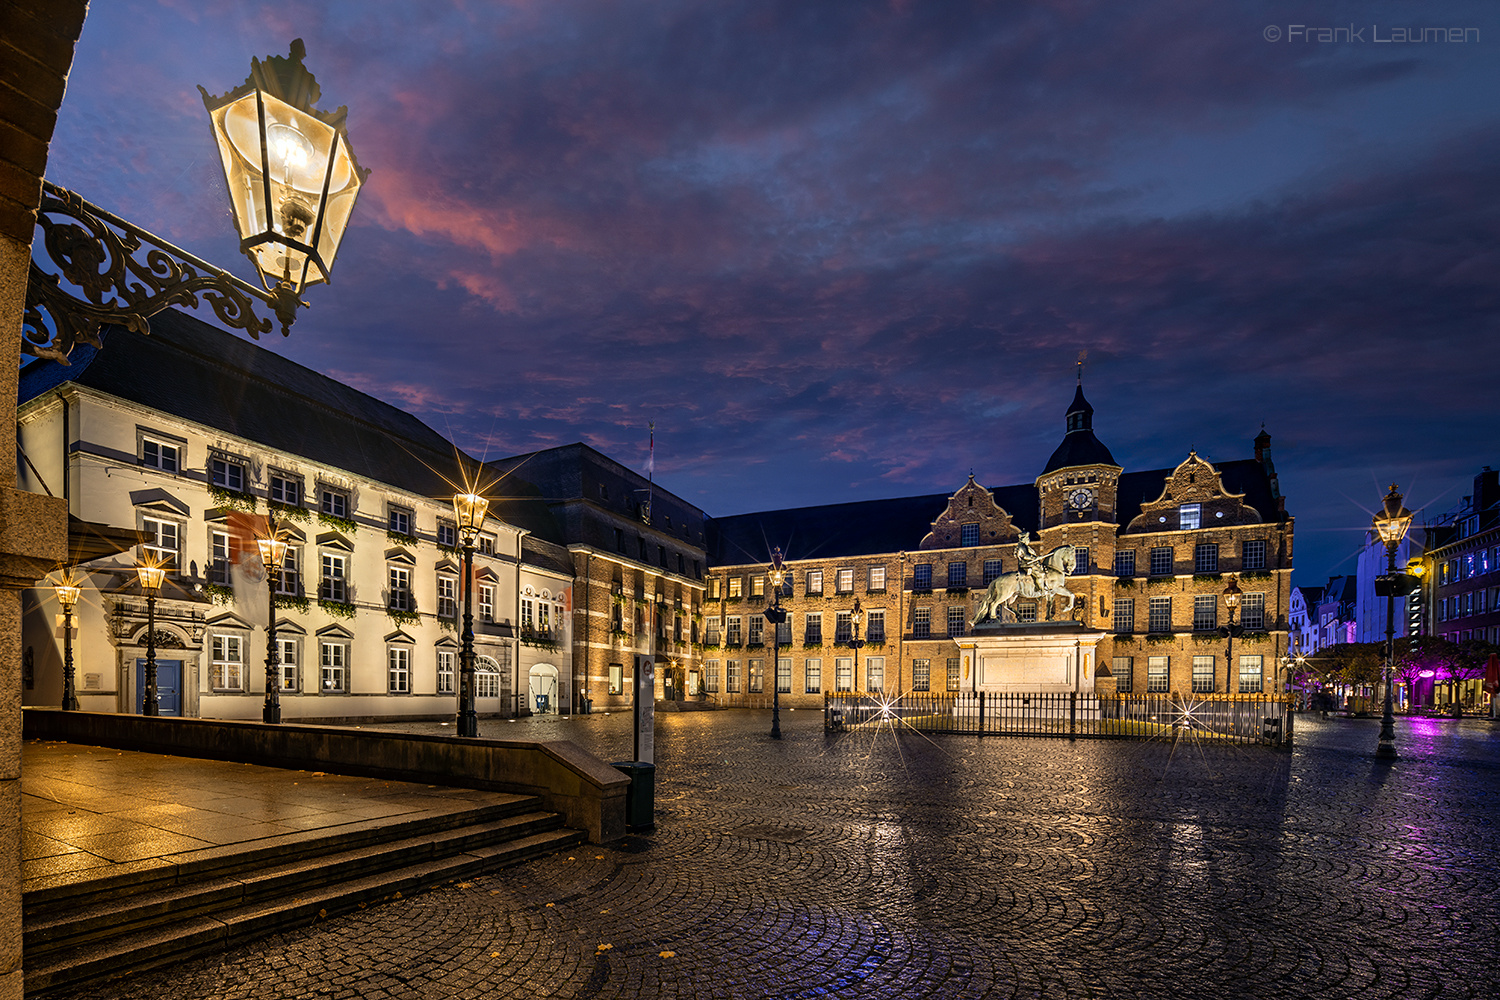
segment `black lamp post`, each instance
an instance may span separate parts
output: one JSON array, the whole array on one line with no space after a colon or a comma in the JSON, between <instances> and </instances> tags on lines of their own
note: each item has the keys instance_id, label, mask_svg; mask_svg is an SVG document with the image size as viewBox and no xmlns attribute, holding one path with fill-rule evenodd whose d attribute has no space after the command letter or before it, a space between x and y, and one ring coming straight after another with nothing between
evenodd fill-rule
<instances>
[{"instance_id":1,"label":"black lamp post","mask_svg":"<svg viewBox=\"0 0 1500 1000\"><path fill-rule=\"evenodd\" d=\"M66 711L77 711L80 705L76 695L72 643L72 617L73 609L80 595L80 588L65 582L54 587L64 618L64 662L63 669L64 687L61 708Z\"/></svg>"},{"instance_id":2,"label":"black lamp post","mask_svg":"<svg viewBox=\"0 0 1500 1000\"><path fill-rule=\"evenodd\" d=\"M865 645L865 641L860 638L860 631L865 619L865 613L861 606L860 601L856 598L851 614L851 628L852 632L849 644L854 653L852 684L855 696L859 697L858 684L858 660L859 650Z\"/></svg>"},{"instance_id":3,"label":"black lamp post","mask_svg":"<svg viewBox=\"0 0 1500 1000\"><path fill-rule=\"evenodd\" d=\"M460 689L457 722L458 736L478 737L478 729L475 699L475 661L472 607L473 589L473 555L477 536L486 516L489 503L488 499L475 493L463 493L454 495L453 504L463 550L464 609L460 659Z\"/></svg>"},{"instance_id":4,"label":"black lamp post","mask_svg":"<svg viewBox=\"0 0 1500 1000\"><path fill-rule=\"evenodd\" d=\"M1395 563L1396 551L1410 526L1413 515L1402 503L1402 496L1393 482L1380 511L1372 517L1372 527L1387 549L1387 573L1375 579L1376 594L1387 597L1386 615L1387 619L1382 721L1375 756L1386 759L1394 759L1398 756L1394 743L1394 722L1392 682L1394 643L1394 599L1399 594L1403 595L1411 593L1418 581L1416 577L1403 573L1397 573Z\"/></svg>"},{"instance_id":5,"label":"black lamp post","mask_svg":"<svg viewBox=\"0 0 1500 1000\"><path fill-rule=\"evenodd\" d=\"M1236 622L1236 614L1242 598L1242 592L1238 586L1236 576L1231 574L1222 595L1229 614L1228 624L1219 629L1220 636L1226 638L1226 694L1232 693L1234 670L1232 650L1233 639L1243 634L1243 626Z\"/></svg>"},{"instance_id":6,"label":"black lamp post","mask_svg":"<svg viewBox=\"0 0 1500 1000\"><path fill-rule=\"evenodd\" d=\"M772 605L765 610L765 617L772 629L773 635L772 648L773 712L770 738L781 740L779 714L779 630L781 625L786 622L788 614L780 605L781 590L786 577L786 572L783 567L783 555L777 546L772 552L772 569L769 575L773 590Z\"/></svg>"},{"instance_id":7,"label":"black lamp post","mask_svg":"<svg viewBox=\"0 0 1500 1000\"><path fill-rule=\"evenodd\" d=\"M146 716L159 716L159 704L155 650L154 610L157 596L165 576L165 568L149 563L143 563L135 566L140 585L147 599L147 647L144 673L145 679L142 701L142 714Z\"/></svg>"},{"instance_id":8,"label":"black lamp post","mask_svg":"<svg viewBox=\"0 0 1500 1000\"><path fill-rule=\"evenodd\" d=\"M276 601L277 585L289 545L287 541L272 530L271 537L256 539L267 575L268 612L265 687L266 692L263 707L263 722L277 724L281 723L279 659L276 618Z\"/></svg>"}]
</instances>

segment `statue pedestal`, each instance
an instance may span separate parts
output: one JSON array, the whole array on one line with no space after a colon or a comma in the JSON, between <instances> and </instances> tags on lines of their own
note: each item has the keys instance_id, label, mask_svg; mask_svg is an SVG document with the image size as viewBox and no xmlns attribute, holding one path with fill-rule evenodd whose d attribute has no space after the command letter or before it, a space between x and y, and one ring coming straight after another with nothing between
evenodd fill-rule
<instances>
[{"instance_id":1,"label":"statue pedestal","mask_svg":"<svg viewBox=\"0 0 1500 1000\"><path fill-rule=\"evenodd\" d=\"M971 635L955 639L960 649L962 690L976 692L1093 692L1097 665L1097 646L1106 633L1069 621L1046 621L1033 623L983 624L975 627Z\"/></svg>"}]
</instances>

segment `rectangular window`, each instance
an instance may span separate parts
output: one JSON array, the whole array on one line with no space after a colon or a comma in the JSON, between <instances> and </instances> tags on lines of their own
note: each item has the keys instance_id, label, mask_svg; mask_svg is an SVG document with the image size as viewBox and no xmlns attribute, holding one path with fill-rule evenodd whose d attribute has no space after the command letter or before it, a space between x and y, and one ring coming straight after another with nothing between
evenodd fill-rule
<instances>
[{"instance_id":1,"label":"rectangular window","mask_svg":"<svg viewBox=\"0 0 1500 1000\"><path fill-rule=\"evenodd\" d=\"M867 591L871 593L884 593L886 589L886 568L882 566L872 566L867 569Z\"/></svg>"},{"instance_id":2,"label":"rectangular window","mask_svg":"<svg viewBox=\"0 0 1500 1000\"><path fill-rule=\"evenodd\" d=\"M659 565L663 568L668 568L668 555L665 546L658 545L658 559Z\"/></svg>"},{"instance_id":3,"label":"rectangular window","mask_svg":"<svg viewBox=\"0 0 1500 1000\"><path fill-rule=\"evenodd\" d=\"M1217 629L1217 617L1218 599L1216 595L1194 595L1194 606L1193 627L1194 631L1212 631Z\"/></svg>"},{"instance_id":4,"label":"rectangular window","mask_svg":"<svg viewBox=\"0 0 1500 1000\"><path fill-rule=\"evenodd\" d=\"M1194 655L1192 661L1192 692L1197 693L1213 693L1216 688L1216 670L1215 657L1211 655Z\"/></svg>"},{"instance_id":5,"label":"rectangular window","mask_svg":"<svg viewBox=\"0 0 1500 1000\"><path fill-rule=\"evenodd\" d=\"M776 688L779 693L791 694L792 690L792 660L788 658L777 658Z\"/></svg>"},{"instance_id":6,"label":"rectangular window","mask_svg":"<svg viewBox=\"0 0 1500 1000\"><path fill-rule=\"evenodd\" d=\"M1117 599L1114 600L1112 618L1115 633L1122 634L1133 632L1135 627L1134 618L1134 599L1130 598Z\"/></svg>"},{"instance_id":7,"label":"rectangular window","mask_svg":"<svg viewBox=\"0 0 1500 1000\"><path fill-rule=\"evenodd\" d=\"M436 541L438 545L453 548L457 547L457 530L455 524L443 521L438 521L436 529Z\"/></svg>"},{"instance_id":8,"label":"rectangular window","mask_svg":"<svg viewBox=\"0 0 1500 1000\"><path fill-rule=\"evenodd\" d=\"M836 622L836 628L834 642L839 643L846 643L852 640L852 611L838 611L835 616Z\"/></svg>"},{"instance_id":9,"label":"rectangular window","mask_svg":"<svg viewBox=\"0 0 1500 1000\"><path fill-rule=\"evenodd\" d=\"M1201 528L1201 517L1202 507L1200 503L1188 503L1179 505L1179 513L1178 526L1179 530L1194 530Z\"/></svg>"},{"instance_id":10,"label":"rectangular window","mask_svg":"<svg viewBox=\"0 0 1500 1000\"><path fill-rule=\"evenodd\" d=\"M392 507L389 512L388 523L388 530L392 533L410 537L412 524L410 511L404 509Z\"/></svg>"},{"instance_id":11,"label":"rectangular window","mask_svg":"<svg viewBox=\"0 0 1500 1000\"><path fill-rule=\"evenodd\" d=\"M852 691L852 681L853 659L849 657L840 657L835 659L836 681L836 691L843 692Z\"/></svg>"},{"instance_id":12,"label":"rectangular window","mask_svg":"<svg viewBox=\"0 0 1500 1000\"><path fill-rule=\"evenodd\" d=\"M436 693L441 694L453 694L455 690L455 674L456 654L450 650L438 650L436 654Z\"/></svg>"},{"instance_id":13,"label":"rectangular window","mask_svg":"<svg viewBox=\"0 0 1500 1000\"><path fill-rule=\"evenodd\" d=\"M978 523L965 523L960 526L960 545L965 547L978 546L980 539L980 527Z\"/></svg>"},{"instance_id":14,"label":"rectangular window","mask_svg":"<svg viewBox=\"0 0 1500 1000\"><path fill-rule=\"evenodd\" d=\"M947 568L947 587L952 588L967 588L967 562L949 562Z\"/></svg>"},{"instance_id":15,"label":"rectangular window","mask_svg":"<svg viewBox=\"0 0 1500 1000\"><path fill-rule=\"evenodd\" d=\"M410 570L404 567L390 566L388 570L389 593L388 598L388 608L397 611L413 611L413 604L411 590L411 577Z\"/></svg>"},{"instance_id":16,"label":"rectangular window","mask_svg":"<svg viewBox=\"0 0 1500 1000\"><path fill-rule=\"evenodd\" d=\"M948 636L961 636L966 634L966 626L967 608L963 606L949 606L946 610L947 628Z\"/></svg>"},{"instance_id":17,"label":"rectangular window","mask_svg":"<svg viewBox=\"0 0 1500 1000\"><path fill-rule=\"evenodd\" d=\"M775 626L775 642L782 645L789 645L793 642L792 635L791 615L788 613L786 621L780 623Z\"/></svg>"},{"instance_id":18,"label":"rectangular window","mask_svg":"<svg viewBox=\"0 0 1500 1000\"><path fill-rule=\"evenodd\" d=\"M1264 570L1266 566L1266 540L1247 540L1242 543L1242 570Z\"/></svg>"},{"instance_id":19,"label":"rectangular window","mask_svg":"<svg viewBox=\"0 0 1500 1000\"><path fill-rule=\"evenodd\" d=\"M718 693L719 689L719 674L720 664L718 660L708 660L706 666L706 684L707 690L711 693ZM621 693L617 691L611 693Z\"/></svg>"},{"instance_id":20,"label":"rectangular window","mask_svg":"<svg viewBox=\"0 0 1500 1000\"><path fill-rule=\"evenodd\" d=\"M1116 682L1116 689L1118 693L1131 693L1133 689L1133 656L1117 656L1112 658L1111 670Z\"/></svg>"},{"instance_id":21,"label":"rectangular window","mask_svg":"<svg viewBox=\"0 0 1500 1000\"><path fill-rule=\"evenodd\" d=\"M930 591L932 587L932 564L919 564L914 566L913 589L919 591Z\"/></svg>"},{"instance_id":22,"label":"rectangular window","mask_svg":"<svg viewBox=\"0 0 1500 1000\"><path fill-rule=\"evenodd\" d=\"M497 670L477 664L474 675L475 699L498 698L500 693L499 674Z\"/></svg>"},{"instance_id":23,"label":"rectangular window","mask_svg":"<svg viewBox=\"0 0 1500 1000\"><path fill-rule=\"evenodd\" d=\"M823 593L823 572L820 570L808 570L806 576L806 593L809 596L820 595Z\"/></svg>"},{"instance_id":24,"label":"rectangular window","mask_svg":"<svg viewBox=\"0 0 1500 1000\"><path fill-rule=\"evenodd\" d=\"M931 669L930 660L924 659L917 659L913 661L912 678L912 691L925 692L930 691L930 677Z\"/></svg>"},{"instance_id":25,"label":"rectangular window","mask_svg":"<svg viewBox=\"0 0 1500 1000\"><path fill-rule=\"evenodd\" d=\"M1038 606L1037 601L1031 600L1017 602L1017 620L1021 622L1037 622Z\"/></svg>"},{"instance_id":26,"label":"rectangular window","mask_svg":"<svg viewBox=\"0 0 1500 1000\"><path fill-rule=\"evenodd\" d=\"M236 492L244 492L244 465L221 458L212 458L210 464L210 482L212 486Z\"/></svg>"},{"instance_id":27,"label":"rectangular window","mask_svg":"<svg viewBox=\"0 0 1500 1000\"><path fill-rule=\"evenodd\" d=\"M1148 630L1153 633L1172 632L1172 611L1171 606L1172 600L1170 596L1149 598L1149 613Z\"/></svg>"},{"instance_id":28,"label":"rectangular window","mask_svg":"<svg viewBox=\"0 0 1500 1000\"><path fill-rule=\"evenodd\" d=\"M493 623L495 619L495 587L490 584L479 584L478 589L478 616L480 621L486 623Z\"/></svg>"},{"instance_id":29,"label":"rectangular window","mask_svg":"<svg viewBox=\"0 0 1500 1000\"><path fill-rule=\"evenodd\" d=\"M320 658L321 670L321 689L328 693L338 693L346 690L347 644L336 642L322 642Z\"/></svg>"},{"instance_id":30,"label":"rectangular window","mask_svg":"<svg viewBox=\"0 0 1500 1000\"><path fill-rule=\"evenodd\" d=\"M1169 657L1163 656L1150 656L1148 660L1147 693L1167 692L1169 688Z\"/></svg>"},{"instance_id":31,"label":"rectangular window","mask_svg":"<svg viewBox=\"0 0 1500 1000\"><path fill-rule=\"evenodd\" d=\"M270 501L288 506L299 506L301 502L301 483L297 480L273 473L270 478L270 484L269 497Z\"/></svg>"},{"instance_id":32,"label":"rectangular window","mask_svg":"<svg viewBox=\"0 0 1500 1000\"><path fill-rule=\"evenodd\" d=\"M708 581L709 585L709 599L713 601L721 600L722 594L722 578L714 577Z\"/></svg>"},{"instance_id":33,"label":"rectangular window","mask_svg":"<svg viewBox=\"0 0 1500 1000\"><path fill-rule=\"evenodd\" d=\"M1239 660L1239 693L1261 693L1263 688L1263 663L1261 655L1240 655Z\"/></svg>"},{"instance_id":34,"label":"rectangular window","mask_svg":"<svg viewBox=\"0 0 1500 1000\"><path fill-rule=\"evenodd\" d=\"M146 466L169 472L177 472L180 468L181 449L179 445L148 439L142 439L142 464Z\"/></svg>"},{"instance_id":35,"label":"rectangular window","mask_svg":"<svg viewBox=\"0 0 1500 1000\"><path fill-rule=\"evenodd\" d=\"M736 694L740 693L740 661L736 660L728 660L726 663L726 693L731 694Z\"/></svg>"},{"instance_id":36,"label":"rectangular window","mask_svg":"<svg viewBox=\"0 0 1500 1000\"><path fill-rule=\"evenodd\" d=\"M872 656L868 658L866 670L866 691L870 693L879 693L884 691L884 674L885 658L881 656Z\"/></svg>"},{"instance_id":37,"label":"rectangular window","mask_svg":"<svg viewBox=\"0 0 1500 1000\"><path fill-rule=\"evenodd\" d=\"M1210 574L1219 572L1219 546L1215 543L1202 543L1196 545L1194 551L1194 572L1198 574Z\"/></svg>"},{"instance_id":38,"label":"rectangular window","mask_svg":"<svg viewBox=\"0 0 1500 1000\"><path fill-rule=\"evenodd\" d=\"M229 533L211 530L210 537L210 561L207 574L209 583L219 586L231 586L230 567L231 550Z\"/></svg>"},{"instance_id":39,"label":"rectangular window","mask_svg":"<svg viewBox=\"0 0 1500 1000\"><path fill-rule=\"evenodd\" d=\"M299 690L298 677L299 656L298 658L299 642L295 639L278 639L278 650L280 691L294 693Z\"/></svg>"},{"instance_id":40,"label":"rectangular window","mask_svg":"<svg viewBox=\"0 0 1500 1000\"><path fill-rule=\"evenodd\" d=\"M242 637L233 635L212 635L211 640L211 681L213 689L217 691L234 691L243 690L244 682L244 667L242 645Z\"/></svg>"},{"instance_id":41,"label":"rectangular window","mask_svg":"<svg viewBox=\"0 0 1500 1000\"><path fill-rule=\"evenodd\" d=\"M705 618L705 628L704 643L707 645L718 645L720 641L721 619L717 617Z\"/></svg>"},{"instance_id":42,"label":"rectangular window","mask_svg":"<svg viewBox=\"0 0 1500 1000\"><path fill-rule=\"evenodd\" d=\"M960 660L956 657L946 659L946 689L950 692L956 692L960 690ZM930 670L930 661L913 659L913 666L914 675L918 664L922 664Z\"/></svg>"},{"instance_id":43,"label":"rectangular window","mask_svg":"<svg viewBox=\"0 0 1500 1000\"><path fill-rule=\"evenodd\" d=\"M612 530L614 530L615 544L616 551L622 554L626 553L624 530L617 527Z\"/></svg>"},{"instance_id":44,"label":"rectangular window","mask_svg":"<svg viewBox=\"0 0 1500 1000\"><path fill-rule=\"evenodd\" d=\"M918 639L925 639L930 637L931 631L931 609L924 607L920 607L913 610L913 638Z\"/></svg>"},{"instance_id":45,"label":"rectangular window","mask_svg":"<svg viewBox=\"0 0 1500 1000\"><path fill-rule=\"evenodd\" d=\"M458 582L456 578L447 576L438 576L437 581L437 613L440 618L457 618L457 588Z\"/></svg>"},{"instance_id":46,"label":"rectangular window","mask_svg":"<svg viewBox=\"0 0 1500 1000\"><path fill-rule=\"evenodd\" d=\"M805 616L805 629L804 644L808 646L819 646L823 643L822 624L822 613L810 613Z\"/></svg>"},{"instance_id":47,"label":"rectangular window","mask_svg":"<svg viewBox=\"0 0 1500 1000\"><path fill-rule=\"evenodd\" d=\"M842 568L837 570L836 575L836 592L839 594L850 594L853 592L854 580L854 570L851 568Z\"/></svg>"},{"instance_id":48,"label":"rectangular window","mask_svg":"<svg viewBox=\"0 0 1500 1000\"><path fill-rule=\"evenodd\" d=\"M612 695L618 695L623 693L623 666L619 663L611 663L609 666L608 693ZM712 682L709 689L716 690L717 684L717 661L709 661L710 677Z\"/></svg>"},{"instance_id":49,"label":"rectangular window","mask_svg":"<svg viewBox=\"0 0 1500 1000\"><path fill-rule=\"evenodd\" d=\"M1133 577L1135 573L1136 553L1134 549L1116 551L1114 559L1114 574L1119 577Z\"/></svg>"},{"instance_id":50,"label":"rectangular window","mask_svg":"<svg viewBox=\"0 0 1500 1000\"><path fill-rule=\"evenodd\" d=\"M639 561L645 563L648 559L648 545L646 541L643 537L638 536L637 540L638 546L638 555Z\"/></svg>"},{"instance_id":51,"label":"rectangular window","mask_svg":"<svg viewBox=\"0 0 1500 1000\"><path fill-rule=\"evenodd\" d=\"M764 660L757 658L748 659L748 693L755 694L763 693L764 688L763 684Z\"/></svg>"},{"instance_id":52,"label":"rectangular window","mask_svg":"<svg viewBox=\"0 0 1500 1000\"><path fill-rule=\"evenodd\" d=\"M821 693L821 658L810 658L804 661L804 685L805 693L812 694Z\"/></svg>"},{"instance_id":53,"label":"rectangular window","mask_svg":"<svg viewBox=\"0 0 1500 1000\"><path fill-rule=\"evenodd\" d=\"M410 692L410 659L411 651L408 647L388 647L388 692L394 694L404 694Z\"/></svg>"},{"instance_id":54,"label":"rectangular window","mask_svg":"<svg viewBox=\"0 0 1500 1000\"><path fill-rule=\"evenodd\" d=\"M1089 547L1085 546L1075 546L1075 567L1072 575L1086 575L1090 573L1091 567L1091 559Z\"/></svg>"},{"instance_id":55,"label":"rectangular window","mask_svg":"<svg viewBox=\"0 0 1500 1000\"><path fill-rule=\"evenodd\" d=\"M739 616L729 616L727 620L726 639L726 643L730 645L740 645L742 642L742 618Z\"/></svg>"},{"instance_id":56,"label":"rectangular window","mask_svg":"<svg viewBox=\"0 0 1500 1000\"><path fill-rule=\"evenodd\" d=\"M886 637L885 626L885 610L867 611L866 622L866 639L870 642L884 642Z\"/></svg>"},{"instance_id":57,"label":"rectangular window","mask_svg":"<svg viewBox=\"0 0 1500 1000\"><path fill-rule=\"evenodd\" d=\"M1003 562L999 559L986 559L983 564L983 585L988 586L988 584L1003 574Z\"/></svg>"},{"instance_id":58,"label":"rectangular window","mask_svg":"<svg viewBox=\"0 0 1500 1000\"><path fill-rule=\"evenodd\" d=\"M784 573L780 594L779 596L783 597L790 598L795 596L794 583L794 574L791 572Z\"/></svg>"},{"instance_id":59,"label":"rectangular window","mask_svg":"<svg viewBox=\"0 0 1500 1000\"><path fill-rule=\"evenodd\" d=\"M1174 570L1173 551L1171 546L1153 547L1150 554L1150 575L1155 576L1172 575Z\"/></svg>"},{"instance_id":60,"label":"rectangular window","mask_svg":"<svg viewBox=\"0 0 1500 1000\"><path fill-rule=\"evenodd\" d=\"M766 580L764 576L759 575L750 577L750 597L764 597Z\"/></svg>"},{"instance_id":61,"label":"rectangular window","mask_svg":"<svg viewBox=\"0 0 1500 1000\"><path fill-rule=\"evenodd\" d=\"M348 495L340 491L324 488L321 492L319 509L322 514L337 518L348 519Z\"/></svg>"},{"instance_id":62,"label":"rectangular window","mask_svg":"<svg viewBox=\"0 0 1500 1000\"><path fill-rule=\"evenodd\" d=\"M1242 596L1241 613L1241 623L1246 631L1261 631L1266 628L1265 611L1265 593L1247 593Z\"/></svg>"},{"instance_id":63,"label":"rectangular window","mask_svg":"<svg viewBox=\"0 0 1500 1000\"><path fill-rule=\"evenodd\" d=\"M301 594L299 565L301 560L301 549L289 546L285 553L282 565L274 578L274 591L277 595L296 597Z\"/></svg>"},{"instance_id":64,"label":"rectangular window","mask_svg":"<svg viewBox=\"0 0 1500 1000\"><path fill-rule=\"evenodd\" d=\"M751 645L762 645L764 640L764 628L765 620L763 616L758 614L749 616L748 635L748 643Z\"/></svg>"},{"instance_id":65,"label":"rectangular window","mask_svg":"<svg viewBox=\"0 0 1500 1000\"><path fill-rule=\"evenodd\" d=\"M142 517L142 543L143 557L154 564L172 571L177 570L180 547L180 526L175 522L149 517Z\"/></svg>"},{"instance_id":66,"label":"rectangular window","mask_svg":"<svg viewBox=\"0 0 1500 1000\"><path fill-rule=\"evenodd\" d=\"M734 599L742 597L743 578L738 576L733 576L728 579L728 599Z\"/></svg>"}]
</instances>

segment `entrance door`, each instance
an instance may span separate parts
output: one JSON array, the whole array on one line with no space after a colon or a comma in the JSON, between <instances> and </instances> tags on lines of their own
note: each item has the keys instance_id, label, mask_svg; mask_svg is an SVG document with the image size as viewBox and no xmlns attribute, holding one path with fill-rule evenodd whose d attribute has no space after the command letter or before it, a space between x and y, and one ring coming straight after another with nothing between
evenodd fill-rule
<instances>
[{"instance_id":1,"label":"entrance door","mask_svg":"<svg viewBox=\"0 0 1500 1000\"><path fill-rule=\"evenodd\" d=\"M181 660L165 660L157 659L156 664L159 715L164 716L179 716L181 712L180 696L182 665ZM141 700L145 691L145 659L137 659L136 682L136 702L132 709L132 714L140 714L142 709Z\"/></svg>"},{"instance_id":2,"label":"entrance door","mask_svg":"<svg viewBox=\"0 0 1500 1000\"><path fill-rule=\"evenodd\" d=\"M529 709L535 714L556 714L561 706L558 700L558 672L554 666L547 664L539 664L531 667L529 674L529 692L530 700Z\"/></svg>"}]
</instances>

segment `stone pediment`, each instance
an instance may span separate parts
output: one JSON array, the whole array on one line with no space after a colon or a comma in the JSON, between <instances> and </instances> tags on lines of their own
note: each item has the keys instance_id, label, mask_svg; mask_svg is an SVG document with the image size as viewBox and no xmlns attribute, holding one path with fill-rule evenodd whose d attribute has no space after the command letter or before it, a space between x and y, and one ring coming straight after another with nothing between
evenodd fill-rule
<instances>
[{"instance_id":1,"label":"stone pediment","mask_svg":"<svg viewBox=\"0 0 1500 1000\"><path fill-rule=\"evenodd\" d=\"M1221 473L1210 463L1191 451L1189 456L1167 476L1162 492L1156 499L1142 504L1141 512L1125 530L1136 532L1171 530L1184 530L1179 519L1183 505L1198 504L1200 513L1199 528L1205 528L1260 523L1262 519L1258 511L1244 502L1244 494L1233 494L1224 489Z\"/></svg>"},{"instance_id":2,"label":"stone pediment","mask_svg":"<svg viewBox=\"0 0 1500 1000\"><path fill-rule=\"evenodd\" d=\"M1010 514L997 504L991 491L977 484L971 474L968 482L950 498L947 509L932 523L931 530L923 539L919 546L922 550L956 548L963 546L962 531L965 524L976 524L977 545L991 545L1013 540L1018 534Z\"/></svg>"}]
</instances>

